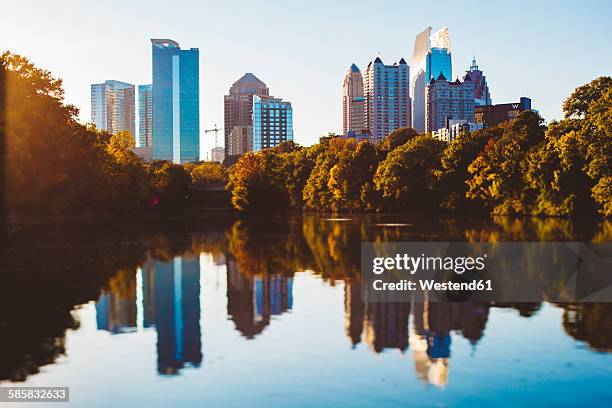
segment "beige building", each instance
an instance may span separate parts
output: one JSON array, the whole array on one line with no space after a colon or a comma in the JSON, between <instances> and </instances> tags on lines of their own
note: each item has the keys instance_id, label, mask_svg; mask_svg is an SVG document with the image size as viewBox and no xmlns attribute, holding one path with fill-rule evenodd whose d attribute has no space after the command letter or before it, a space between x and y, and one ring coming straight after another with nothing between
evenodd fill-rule
<instances>
[{"instance_id":1,"label":"beige building","mask_svg":"<svg viewBox=\"0 0 612 408\"><path fill-rule=\"evenodd\" d=\"M246 73L230 87L228 95L224 95L224 129L226 156L230 156L229 147L230 143L229 139L232 131L237 125L238 127L248 126L252 128L253 124L252 114L253 102L253 96L265 97L269 95L269 90L265 83L260 80L251 73Z\"/></svg>"},{"instance_id":2,"label":"beige building","mask_svg":"<svg viewBox=\"0 0 612 408\"><path fill-rule=\"evenodd\" d=\"M345 75L343 85L343 133L347 134L350 130L359 133L366 127L364 117L364 88L362 75L358 67L353 63Z\"/></svg>"},{"instance_id":3,"label":"beige building","mask_svg":"<svg viewBox=\"0 0 612 408\"><path fill-rule=\"evenodd\" d=\"M248 152L253 150L253 126L236 126L231 130L226 147L227 152L228 156L243 155Z\"/></svg>"}]
</instances>

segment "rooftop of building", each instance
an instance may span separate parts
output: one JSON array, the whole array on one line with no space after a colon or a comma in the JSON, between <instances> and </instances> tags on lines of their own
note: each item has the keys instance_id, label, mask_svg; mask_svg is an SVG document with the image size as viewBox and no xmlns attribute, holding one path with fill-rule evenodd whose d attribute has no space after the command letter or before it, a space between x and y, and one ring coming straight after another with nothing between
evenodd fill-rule
<instances>
[{"instance_id":1,"label":"rooftop of building","mask_svg":"<svg viewBox=\"0 0 612 408\"><path fill-rule=\"evenodd\" d=\"M179 44L175 41L170 39L151 39L152 44L158 47L163 48L178 48Z\"/></svg>"}]
</instances>

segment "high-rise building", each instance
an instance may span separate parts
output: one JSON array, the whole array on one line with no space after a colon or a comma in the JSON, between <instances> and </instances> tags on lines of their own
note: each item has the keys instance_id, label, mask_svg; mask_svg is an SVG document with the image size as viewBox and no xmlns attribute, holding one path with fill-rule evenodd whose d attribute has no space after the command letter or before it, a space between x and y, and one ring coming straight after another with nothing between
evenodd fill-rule
<instances>
[{"instance_id":1,"label":"high-rise building","mask_svg":"<svg viewBox=\"0 0 612 408\"><path fill-rule=\"evenodd\" d=\"M426 88L426 132L433 132L439 129L446 127L449 119L462 120L468 123L474 122L474 95L473 84L468 75L464 82L457 80L451 83L447 80L441 71L436 80L432 77Z\"/></svg>"},{"instance_id":2,"label":"high-rise building","mask_svg":"<svg viewBox=\"0 0 612 408\"><path fill-rule=\"evenodd\" d=\"M98 129L107 131L113 134L122 131L128 131L133 136L135 136L135 86L131 84L113 80L108 80L103 83L91 85L91 120Z\"/></svg>"},{"instance_id":3,"label":"high-rise building","mask_svg":"<svg viewBox=\"0 0 612 408\"><path fill-rule=\"evenodd\" d=\"M484 127L495 126L503 122L511 120L517 117L520 112L525 111L531 111L531 99L526 97L521 97L519 102L484 106L477 106L475 109L475 123L482 123Z\"/></svg>"},{"instance_id":4,"label":"high-rise building","mask_svg":"<svg viewBox=\"0 0 612 408\"><path fill-rule=\"evenodd\" d=\"M222 147L215 147L211 149L211 160L212 162L223 163L223 162L225 158L225 149Z\"/></svg>"},{"instance_id":5,"label":"high-rise building","mask_svg":"<svg viewBox=\"0 0 612 408\"><path fill-rule=\"evenodd\" d=\"M230 136L235 127L253 127L253 121L252 111L253 105L253 96L264 97L269 95L269 90L265 83L260 80L251 73L246 73L230 87L228 95L224 95L224 122L225 144L225 152L226 156L232 156L236 150L231 144Z\"/></svg>"},{"instance_id":6,"label":"high-rise building","mask_svg":"<svg viewBox=\"0 0 612 408\"><path fill-rule=\"evenodd\" d=\"M474 86L474 90L475 106L484 106L492 104L491 98L487 82L482 70L479 69L474 56L470 70L466 73L464 77L464 81L469 77L472 82Z\"/></svg>"},{"instance_id":7,"label":"high-rise building","mask_svg":"<svg viewBox=\"0 0 612 408\"><path fill-rule=\"evenodd\" d=\"M152 130L153 115L152 111L153 107L152 98L152 85L138 85L138 104L139 126L139 130L138 147L152 147L152 139L153 135Z\"/></svg>"},{"instance_id":8,"label":"high-rise building","mask_svg":"<svg viewBox=\"0 0 612 408\"><path fill-rule=\"evenodd\" d=\"M278 98L268 97L261 98L255 95L253 99L253 150L256 152L268 148L276 147L283 142L293 140L293 116L291 103Z\"/></svg>"},{"instance_id":9,"label":"high-rise building","mask_svg":"<svg viewBox=\"0 0 612 408\"><path fill-rule=\"evenodd\" d=\"M430 79L438 76L441 71L446 78L452 78L452 63L450 39L447 26L432 33L432 28L428 27L417 35L414 48L411 71L410 88L410 93L412 97L412 127L419 132L424 132L426 127L425 116L425 89Z\"/></svg>"},{"instance_id":10,"label":"high-rise building","mask_svg":"<svg viewBox=\"0 0 612 408\"><path fill-rule=\"evenodd\" d=\"M364 92L365 104L364 111L366 128L372 142L376 143L394 130L400 128L410 126L409 68L403 57L399 62L392 65L385 65L378 56L374 61L369 63L365 72L364 81Z\"/></svg>"},{"instance_id":11,"label":"high-rise building","mask_svg":"<svg viewBox=\"0 0 612 408\"><path fill-rule=\"evenodd\" d=\"M364 91L362 74L356 65L352 64L345 75L343 83L343 133L346 134L350 131L356 132L360 132L365 128L364 111Z\"/></svg>"},{"instance_id":12,"label":"high-rise building","mask_svg":"<svg viewBox=\"0 0 612 408\"><path fill-rule=\"evenodd\" d=\"M143 327L155 326L157 333L157 365L158 373L164 375L176 375L185 366L199 367L203 359L201 340L202 336L200 324L200 265L198 256L178 256L168 261L150 261L142 271L143 292Z\"/></svg>"},{"instance_id":13,"label":"high-rise building","mask_svg":"<svg viewBox=\"0 0 612 408\"><path fill-rule=\"evenodd\" d=\"M153 159L158 160L170 160L175 163L194 162L199 160L199 145L200 129L199 106L199 52L197 48L182 51L177 42L167 39L152 39L153 79L152 89L153 101Z\"/></svg>"},{"instance_id":14,"label":"high-rise building","mask_svg":"<svg viewBox=\"0 0 612 408\"><path fill-rule=\"evenodd\" d=\"M227 152L229 156L239 156L243 155L248 152L253 150L253 126L235 126L232 130L228 139L228 143L226 146Z\"/></svg>"}]
</instances>

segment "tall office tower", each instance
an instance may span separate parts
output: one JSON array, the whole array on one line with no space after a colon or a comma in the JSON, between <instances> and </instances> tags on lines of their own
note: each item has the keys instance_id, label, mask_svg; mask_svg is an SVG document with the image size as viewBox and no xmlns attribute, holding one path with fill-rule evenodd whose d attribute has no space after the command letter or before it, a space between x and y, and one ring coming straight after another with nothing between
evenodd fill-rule
<instances>
[{"instance_id":1,"label":"tall office tower","mask_svg":"<svg viewBox=\"0 0 612 408\"><path fill-rule=\"evenodd\" d=\"M365 102L364 110L366 129L370 136L370 140L374 143L381 141L384 137L396 129L409 126L410 122L409 68L403 57L397 64L385 65L378 56L374 61L369 63L364 75L364 94Z\"/></svg>"},{"instance_id":2,"label":"tall office tower","mask_svg":"<svg viewBox=\"0 0 612 408\"><path fill-rule=\"evenodd\" d=\"M253 126L235 126L232 130L228 139L228 144L226 144L226 148L229 156L239 156L243 155L248 152L253 150Z\"/></svg>"},{"instance_id":3,"label":"tall office tower","mask_svg":"<svg viewBox=\"0 0 612 408\"><path fill-rule=\"evenodd\" d=\"M178 256L169 261L159 261L147 260L147 265L142 269L143 295L142 299L144 327L156 326L157 335L157 368L159 373L163 375L177 375L180 369L186 366L199 367L203 359L200 320L201 313L200 306L200 265L198 256Z\"/></svg>"},{"instance_id":4,"label":"tall office tower","mask_svg":"<svg viewBox=\"0 0 612 408\"><path fill-rule=\"evenodd\" d=\"M364 97L363 80L362 75L358 67L353 63L345 75L343 83L343 133L346 134L350 131L360 132L365 128L364 113Z\"/></svg>"},{"instance_id":5,"label":"tall office tower","mask_svg":"<svg viewBox=\"0 0 612 408\"><path fill-rule=\"evenodd\" d=\"M437 79L432 78L426 88L426 132L432 132L447 126L449 120L460 120L470 123L474 123L474 111L475 107L473 83L468 76L464 82L457 80L453 82L449 82L441 72Z\"/></svg>"},{"instance_id":6,"label":"tall office tower","mask_svg":"<svg viewBox=\"0 0 612 408\"><path fill-rule=\"evenodd\" d=\"M194 162L199 160L199 143L200 129L199 106L199 52L197 48L182 51L177 42L167 39L152 39L153 79L152 89L153 101L153 160L170 160L176 163Z\"/></svg>"},{"instance_id":7,"label":"tall office tower","mask_svg":"<svg viewBox=\"0 0 612 408\"><path fill-rule=\"evenodd\" d=\"M474 90L475 106L483 106L492 105L492 102L487 82L482 70L479 69L474 56L470 70L466 73L464 77L464 81L469 77L472 82L474 86Z\"/></svg>"},{"instance_id":8,"label":"tall office tower","mask_svg":"<svg viewBox=\"0 0 612 408\"><path fill-rule=\"evenodd\" d=\"M135 137L135 85L113 80L108 80L103 83L91 85L91 119L98 129L107 131L113 134L122 131L128 131Z\"/></svg>"},{"instance_id":9,"label":"tall office tower","mask_svg":"<svg viewBox=\"0 0 612 408\"><path fill-rule=\"evenodd\" d=\"M290 102L283 101L279 98L267 97L261 98L255 95L253 99L253 147L255 152L270 148L277 146L283 142L293 140L293 132L292 107Z\"/></svg>"},{"instance_id":10,"label":"tall office tower","mask_svg":"<svg viewBox=\"0 0 612 408\"><path fill-rule=\"evenodd\" d=\"M236 126L241 127L245 126L249 127L253 126L252 112L253 104L253 96L264 97L269 95L269 90L265 83L260 80L251 73L246 73L229 88L229 94L224 96L224 122L225 144L225 153L227 157L235 153L235 149L231 145L230 135Z\"/></svg>"},{"instance_id":11,"label":"tall office tower","mask_svg":"<svg viewBox=\"0 0 612 408\"><path fill-rule=\"evenodd\" d=\"M416 36L413 54L410 84L410 91L412 98L412 126L417 132L425 132L425 89L430 79L436 77L442 72L446 78L452 78L452 64L450 40L447 27L442 28L432 33L432 28L428 27Z\"/></svg>"},{"instance_id":12,"label":"tall office tower","mask_svg":"<svg viewBox=\"0 0 612 408\"><path fill-rule=\"evenodd\" d=\"M138 104L139 126L139 142L138 147L152 147L152 126L153 116L152 111L153 107L152 98L152 85L138 85Z\"/></svg>"}]
</instances>

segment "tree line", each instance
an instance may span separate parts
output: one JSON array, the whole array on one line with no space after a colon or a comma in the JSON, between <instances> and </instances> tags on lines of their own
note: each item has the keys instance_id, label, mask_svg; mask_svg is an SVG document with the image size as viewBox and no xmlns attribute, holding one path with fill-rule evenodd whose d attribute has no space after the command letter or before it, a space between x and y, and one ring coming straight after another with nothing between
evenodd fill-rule
<instances>
[{"instance_id":1,"label":"tree line","mask_svg":"<svg viewBox=\"0 0 612 408\"><path fill-rule=\"evenodd\" d=\"M545 125L537 112L523 112L514 120L457 137L453 142L445 143L409 128L397 129L378 144L331 136L308 148L287 141L275 148L249 153L224 165L208 162L177 164L167 161L156 161L148 165L133 153L134 137L126 132L112 134L78 123L78 109L65 102L62 81L18 55L6 52L1 55L0 62L5 71L3 108L5 115L0 125L6 138L5 199L9 213L16 216L41 216L82 213L112 213L123 214L162 209L180 209L191 204L197 208L203 202L191 199L209 183L226 183L231 196L226 205L241 211L262 212L293 210L331 212L375 212L417 210L431 210L548 216L602 215L608 217L612 212L612 78L601 77L575 90L563 104L564 119Z\"/></svg>"},{"instance_id":2,"label":"tree line","mask_svg":"<svg viewBox=\"0 0 612 408\"><path fill-rule=\"evenodd\" d=\"M440 141L427 134L419 134L411 128L396 129L378 144L331 136L310 147L303 147L287 141L275 148L244 155L229 170L228 188L232 191L232 204L237 210L250 211L298 210L339 212L350 211L449 210L502 215L568 216L600 214L607 217L612 213L612 78L602 77L576 89L563 104L564 119L546 125L537 112L523 111L513 120L470 133L461 134L450 144Z\"/></svg>"}]
</instances>

